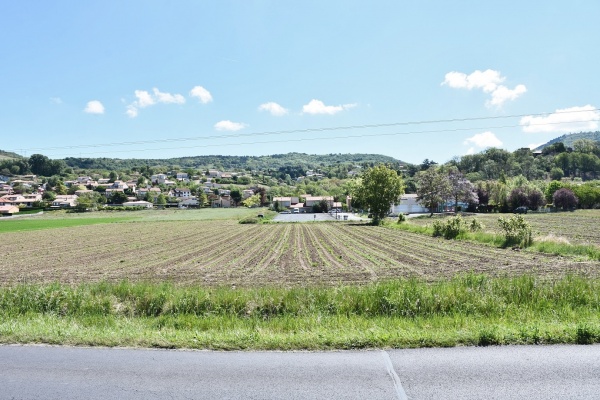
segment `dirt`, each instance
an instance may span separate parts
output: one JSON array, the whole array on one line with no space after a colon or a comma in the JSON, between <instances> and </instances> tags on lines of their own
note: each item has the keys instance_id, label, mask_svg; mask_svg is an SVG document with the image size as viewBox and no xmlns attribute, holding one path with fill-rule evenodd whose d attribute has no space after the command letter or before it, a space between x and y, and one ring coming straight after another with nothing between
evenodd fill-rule
<instances>
[{"instance_id":1,"label":"dirt","mask_svg":"<svg viewBox=\"0 0 600 400\"><path fill-rule=\"evenodd\" d=\"M480 244L446 240L390 229L341 223L242 225L232 221L156 221L84 226L40 231L4 233L0 235L1 247L0 285L55 282L72 283L130 280L137 281L169 281L180 284L255 286L270 285L327 285L341 283L360 283L402 277L419 277L431 280L444 279L457 273L474 272L496 275L515 275L529 273L552 277L571 272L597 275L600 270L599 262L578 262L574 259L492 247Z\"/></svg>"}]
</instances>

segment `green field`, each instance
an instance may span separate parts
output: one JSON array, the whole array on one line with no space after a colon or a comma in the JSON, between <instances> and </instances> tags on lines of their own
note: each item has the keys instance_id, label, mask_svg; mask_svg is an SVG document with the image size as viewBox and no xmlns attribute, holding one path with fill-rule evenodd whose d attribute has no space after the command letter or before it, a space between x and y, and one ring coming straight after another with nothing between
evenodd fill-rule
<instances>
[{"instance_id":1,"label":"green field","mask_svg":"<svg viewBox=\"0 0 600 400\"><path fill-rule=\"evenodd\" d=\"M178 210L176 209L156 210L122 211L106 211L82 213L69 213L65 211L57 211L47 212L41 215L21 216L17 218L0 218L0 233L71 227L100 224L134 221L144 222L161 221L203 221L240 219L247 216L252 216L260 213L262 209L232 208L225 209Z\"/></svg>"}]
</instances>

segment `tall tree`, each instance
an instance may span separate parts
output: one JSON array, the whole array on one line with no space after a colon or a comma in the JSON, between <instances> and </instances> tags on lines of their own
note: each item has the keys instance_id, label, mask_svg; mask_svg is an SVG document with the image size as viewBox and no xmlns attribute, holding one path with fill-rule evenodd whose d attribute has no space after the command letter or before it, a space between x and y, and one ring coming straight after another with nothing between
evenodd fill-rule
<instances>
[{"instance_id":1,"label":"tall tree","mask_svg":"<svg viewBox=\"0 0 600 400\"><path fill-rule=\"evenodd\" d=\"M450 184L447 175L434 166L429 168L416 174L417 188L417 194L419 202L429 209L432 216L439 204L440 204L447 198L450 191Z\"/></svg>"},{"instance_id":2,"label":"tall tree","mask_svg":"<svg viewBox=\"0 0 600 400\"><path fill-rule=\"evenodd\" d=\"M374 225L379 225L383 220L389 211L391 206L399 201L400 196L404 193L404 187L402 178L397 173L397 172L382 165L378 165L365 171L354 195L360 203L369 208L373 217L372 221Z\"/></svg>"}]
</instances>

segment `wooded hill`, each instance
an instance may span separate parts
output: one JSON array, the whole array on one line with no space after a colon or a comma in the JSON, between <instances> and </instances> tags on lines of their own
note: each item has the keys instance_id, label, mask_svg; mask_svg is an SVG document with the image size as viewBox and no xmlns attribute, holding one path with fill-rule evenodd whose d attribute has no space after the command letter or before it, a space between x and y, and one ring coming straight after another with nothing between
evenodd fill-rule
<instances>
[{"instance_id":1,"label":"wooded hill","mask_svg":"<svg viewBox=\"0 0 600 400\"><path fill-rule=\"evenodd\" d=\"M562 142L566 147L573 147L573 145L576 140L585 139L592 140L600 143L600 131L596 131L594 132L583 132L567 134L563 135L551 140L545 144L538 147L534 150L542 150L547 147L556 143Z\"/></svg>"},{"instance_id":2,"label":"wooded hill","mask_svg":"<svg viewBox=\"0 0 600 400\"><path fill-rule=\"evenodd\" d=\"M264 156L230 156L216 155L185 157L165 159L127 159L105 158L68 158L64 159L67 166L79 169L106 170L123 170L144 167L167 167L171 169L213 169L231 171L239 170L256 171L278 170L282 168L289 168L296 169L303 174L307 170L339 164L374 165L382 163L387 164L403 164L403 162L392 157L375 154L335 154L319 155L299 153L289 153Z\"/></svg>"}]
</instances>

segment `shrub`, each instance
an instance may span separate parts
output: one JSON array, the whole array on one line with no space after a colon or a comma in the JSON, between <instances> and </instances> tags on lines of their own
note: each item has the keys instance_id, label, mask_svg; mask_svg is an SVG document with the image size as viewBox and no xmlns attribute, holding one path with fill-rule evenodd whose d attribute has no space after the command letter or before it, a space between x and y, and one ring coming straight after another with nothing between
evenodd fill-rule
<instances>
[{"instance_id":1,"label":"shrub","mask_svg":"<svg viewBox=\"0 0 600 400\"><path fill-rule=\"evenodd\" d=\"M260 220L256 217L246 217L239 220L240 225L241 224L256 224L260 223Z\"/></svg>"},{"instance_id":2,"label":"shrub","mask_svg":"<svg viewBox=\"0 0 600 400\"><path fill-rule=\"evenodd\" d=\"M553 195L553 201L555 206L564 210L570 209L576 207L578 203L578 200L571 189L563 188L556 191Z\"/></svg>"},{"instance_id":3,"label":"shrub","mask_svg":"<svg viewBox=\"0 0 600 400\"><path fill-rule=\"evenodd\" d=\"M484 227L483 223L475 218L473 219L472 219L469 225L469 231L474 232L478 232L483 230L485 228Z\"/></svg>"},{"instance_id":4,"label":"shrub","mask_svg":"<svg viewBox=\"0 0 600 400\"><path fill-rule=\"evenodd\" d=\"M398 222L398 224L402 223L406 221L406 216L404 214L400 213L398 216L397 224Z\"/></svg>"},{"instance_id":5,"label":"shrub","mask_svg":"<svg viewBox=\"0 0 600 400\"><path fill-rule=\"evenodd\" d=\"M522 215L515 215L508 218L500 218L498 220L500 227L503 232L505 240L505 246L512 246L516 245L520 247L529 247L533 242L532 229L529 223L524 219Z\"/></svg>"},{"instance_id":6,"label":"shrub","mask_svg":"<svg viewBox=\"0 0 600 400\"><path fill-rule=\"evenodd\" d=\"M442 236L446 239L453 239L459 236L459 234L466 231L467 227L465 222L461 216L455 216L450 218L445 221L433 221L433 236Z\"/></svg>"}]
</instances>

